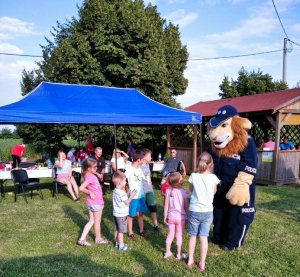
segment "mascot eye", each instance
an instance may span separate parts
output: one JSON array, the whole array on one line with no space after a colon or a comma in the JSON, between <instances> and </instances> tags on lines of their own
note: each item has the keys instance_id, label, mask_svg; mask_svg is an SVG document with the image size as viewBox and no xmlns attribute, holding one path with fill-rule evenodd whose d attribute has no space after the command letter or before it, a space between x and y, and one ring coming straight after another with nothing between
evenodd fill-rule
<instances>
[{"instance_id":1,"label":"mascot eye","mask_svg":"<svg viewBox=\"0 0 300 277\"><path fill-rule=\"evenodd\" d=\"M220 126L224 128L228 126L228 123L224 123Z\"/></svg>"}]
</instances>

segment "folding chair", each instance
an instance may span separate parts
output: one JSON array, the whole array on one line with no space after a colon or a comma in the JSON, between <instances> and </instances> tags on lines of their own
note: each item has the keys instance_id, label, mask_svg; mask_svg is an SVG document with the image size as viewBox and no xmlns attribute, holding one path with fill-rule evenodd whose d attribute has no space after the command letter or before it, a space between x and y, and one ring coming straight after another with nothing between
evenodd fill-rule
<instances>
[{"instance_id":1,"label":"folding chair","mask_svg":"<svg viewBox=\"0 0 300 277\"><path fill-rule=\"evenodd\" d=\"M103 175L103 179L102 183L104 191L104 194L106 191L111 192L112 190L112 175L109 173L104 173Z\"/></svg>"},{"instance_id":2,"label":"folding chair","mask_svg":"<svg viewBox=\"0 0 300 277\"><path fill-rule=\"evenodd\" d=\"M35 181L30 181L28 177L27 171L23 169L16 169L11 171L11 175L14 185L15 203L18 195L22 194L26 203L28 203L26 193L30 190L31 194L31 198L32 200L33 190L38 190L38 191L40 195L41 199L44 199L40 183Z\"/></svg>"},{"instance_id":3,"label":"folding chair","mask_svg":"<svg viewBox=\"0 0 300 277\"><path fill-rule=\"evenodd\" d=\"M52 172L53 182L53 188L52 197L54 197L54 195L57 199L58 198L59 188L62 188L66 186L67 185L58 181L57 180L57 168L54 167Z\"/></svg>"}]
</instances>

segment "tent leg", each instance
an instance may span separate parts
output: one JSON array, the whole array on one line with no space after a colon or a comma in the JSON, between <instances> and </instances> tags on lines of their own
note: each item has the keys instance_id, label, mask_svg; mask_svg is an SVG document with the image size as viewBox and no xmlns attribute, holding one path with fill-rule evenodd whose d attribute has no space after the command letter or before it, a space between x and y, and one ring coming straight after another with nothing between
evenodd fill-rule
<instances>
[{"instance_id":1,"label":"tent leg","mask_svg":"<svg viewBox=\"0 0 300 277\"><path fill-rule=\"evenodd\" d=\"M114 144L115 154L115 158L116 170L118 169L117 160L116 151L117 153L117 127L115 123L114 126Z\"/></svg>"}]
</instances>

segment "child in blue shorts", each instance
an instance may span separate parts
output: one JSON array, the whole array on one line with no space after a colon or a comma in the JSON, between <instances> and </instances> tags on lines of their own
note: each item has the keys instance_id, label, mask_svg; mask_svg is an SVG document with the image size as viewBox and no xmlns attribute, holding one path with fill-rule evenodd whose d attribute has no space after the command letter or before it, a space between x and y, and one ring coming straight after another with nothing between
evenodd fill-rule
<instances>
[{"instance_id":1,"label":"child in blue shorts","mask_svg":"<svg viewBox=\"0 0 300 277\"><path fill-rule=\"evenodd\" d=\"M125 174L127 178L130 191L134 191L135 195L131 202L129 206L128 227L128 236L133 240L135 240L133 229L133 217L138 216L138 223L140 235L143 237L145 236L144 229L144 223L143 214L147 211L147 207L146 207L142 180L146 178L145 177L141 169L141 165L143 164L143 160L144 154L141 150L137 150L133 157L133 161L131 166L126 170Z\"/></svg>"},{"instance_id":2,"label":"child in blue shorts","mask_svg":"<svg viewBox=\"0 0 300 277\"><path fill-rule=\"evenodd\" d=\"M211 224L213 220L213 200L216 189L220 181L212 172L213 168L213 162L212 157L208 152L203 152L198 159L198 165L197 172L191 174L189 179L191 195L190 201L188 221L189 241L189 245L187 267L190 268L194 265L194 254L196 243L196 236L200 237L200 261L197 269L201 272L205 271L205 263L208 247L208 237Z\"/></svg>"}]
</instances>

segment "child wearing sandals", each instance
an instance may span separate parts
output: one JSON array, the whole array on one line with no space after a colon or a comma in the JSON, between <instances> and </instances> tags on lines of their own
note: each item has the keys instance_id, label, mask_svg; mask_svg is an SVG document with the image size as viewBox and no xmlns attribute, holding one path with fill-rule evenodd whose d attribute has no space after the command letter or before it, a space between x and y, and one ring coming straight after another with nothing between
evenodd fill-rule
<instances>
[{"instance_id":1,"label":"child wearing sandals","mask_svg":"<svg viewBox=\"0 0 300 277\"><path fill-rule=\"evenodd\" d=\"M116 171L113 175L112 180L115 186L113 193L113 222L115 233L115 240L116 242L115 246L121 253L128 250L127 244L124 244L124 233L127 233L127 219L129 212L129 205L131 201L135 195L135 191L130 191L130 197L128 197L125 187L126 187L126 177L124 173L120 171Z\"/></svg>"},{"instance_id":2,"label":"child wearing sandals","mask_svg":"<svg viewBox=\"0 0 300 277\"><path fill-rule=\"evenodd\" d=\"M182 176L179 172L175 172L168 175L168 182L171 187L166 190L166 197L164 207L164 223L168 225L168 235L166 241L166 251L164 257L165 259L174 255L171 251L171 245L175 235L176 235L177 252L176 261L186 257L181 253L182 241L183 234L188 207L188 192L184 190L181 186L183 182Z\"/></svg>"},{"instance_id":3,"label":"child wearing sandals","mask_svg":"<svg viewBox=\"0 0 300 277\"><path fill-rule=\"evenodd\" d=\"M208 248L208 237L211 224L213 220L213 199L216 192L217 185L221 182L212 172L213 170L213 160L211 155L207 152L203 152L198 159L198 165L197 172L191 174L189 179L190 185L190 192L192 193L190 201L188 221L189 239L189 244L187 268L191 268L194 264L194 254L196 243L196 237L200 237L200 261L198 265L198 270L201 272L205 271L205 264Z\"/></svg>"},{"instance_id":4,"label":"child wearing sandals","mask_svg":"<svg viewBox=\"0 0 300 277\"><path fill-rule=\"evenodd\" d=\"M108 242L107 240L101 237L100 226L103 208L104 208L104 203L102 189L99 183L98 179L95 175L97 168L97 161L90 158L86 158L82 163L82 183L79 189L82 193L83 191L86 195L86 203L89 213L89 220L85 226L83 230L82 234L79 240L78 239L78 244L82 246L91 246L91 244L85 240L92 226L94 226L95 236L95 244L107 244Z\"/></svg>"}]
</instances>

